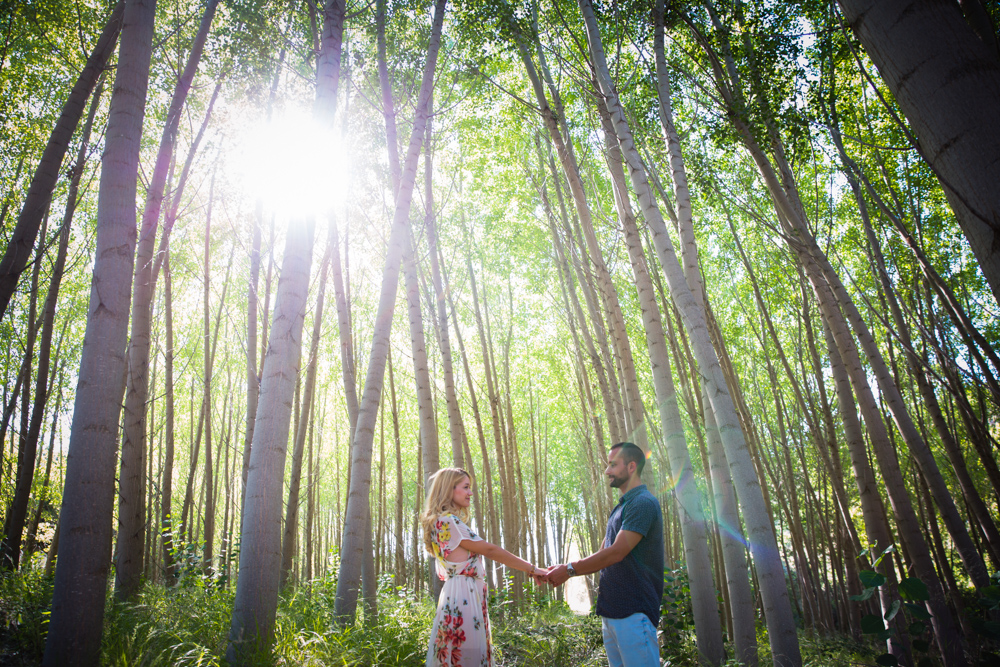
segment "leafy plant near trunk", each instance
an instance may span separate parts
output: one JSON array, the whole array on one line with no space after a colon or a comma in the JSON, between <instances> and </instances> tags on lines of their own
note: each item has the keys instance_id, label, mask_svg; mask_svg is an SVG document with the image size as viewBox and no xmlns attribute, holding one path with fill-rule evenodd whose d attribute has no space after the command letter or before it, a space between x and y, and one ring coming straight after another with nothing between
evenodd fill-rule
<instances>
[{"instance_id":1,"label":"leafy plant near trunk","mask_svg":"<svg viewBox=\"0 0 1000 667\"><path fill-rule=\"evenodd\" d=\"M861 618L861 628L863 633L874 636L877 641L891 641L896 632L890 624L902 610L909 623L906 627L909 639L917 652L925 653L930 649L931 633L927 623L931 618L923 603L931 598L926 584L917 577L908 577L900 580L897 589L901 599L895 599L884 615L868 614ZM851 596L852 600L861 602L870 599L887 581L885 576L873 569L860 571L859 577L865 588L860 594ZM876 657L877 664L885 666L893 666L898 664L898 658L888 652ZM895 551L895 547L890 544L873 563L873 568L878 568L885 557ZM923 656L918 660L917 665L933 664L929 657ZM862 552L861 556L866 556L874 552L874 546L870 546Z\"/></svg>"}]
</instances>

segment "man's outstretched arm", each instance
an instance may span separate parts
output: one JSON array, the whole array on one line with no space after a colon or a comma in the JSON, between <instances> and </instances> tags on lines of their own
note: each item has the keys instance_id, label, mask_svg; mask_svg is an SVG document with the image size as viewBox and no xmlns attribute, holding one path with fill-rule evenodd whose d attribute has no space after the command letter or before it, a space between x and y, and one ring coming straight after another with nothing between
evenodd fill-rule
<instances>
[{"instance_id":1,"label":"man's outstretched arm","mask_svg":"<svg viewBox=\"0 0 1000 667\"><path fill-rule=\"evenodd\" d=\"M642 534L628 530L620 530L613 544L598 551L588 557L578 561L573 565L577 575L589 574L598 571L622 561L642 539ZM553 568L545 579L552 585L557 586L562 584L570 577L565 563Z\"/></svg>"}]
</instances>

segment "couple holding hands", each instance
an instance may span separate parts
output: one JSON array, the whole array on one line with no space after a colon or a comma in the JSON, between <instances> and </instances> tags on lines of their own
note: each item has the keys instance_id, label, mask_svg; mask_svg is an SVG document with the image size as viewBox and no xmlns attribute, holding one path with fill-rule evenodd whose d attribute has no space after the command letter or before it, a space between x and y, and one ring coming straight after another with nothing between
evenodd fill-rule
<instances>
[{"instance_id":1,"label":"couple holding hands","mask_svg":"<svg viewBox=\"0 0 1000 667\"><path fill-rule=\"evenodd\" d=\"M443 468L431 477L422 519L425 548L435 557L438 576L444 581L432 630L426 660L426 667L494 667L487 601L484 556L531 575L538 584L562 585L569 577L601 572L595 612L602 617L602 630L610 667L658 667L660 663L656 633L663 590L664 552L662 516L658 500L640 480L646 456L634 443L618 443L609 450L606 474L612 487L620 490L621 498L609 517L603 548L585 559L541 569L501 548L483 540L468 527L472 497L470 475L460 468Z\"/></svg>"}]
</instances>

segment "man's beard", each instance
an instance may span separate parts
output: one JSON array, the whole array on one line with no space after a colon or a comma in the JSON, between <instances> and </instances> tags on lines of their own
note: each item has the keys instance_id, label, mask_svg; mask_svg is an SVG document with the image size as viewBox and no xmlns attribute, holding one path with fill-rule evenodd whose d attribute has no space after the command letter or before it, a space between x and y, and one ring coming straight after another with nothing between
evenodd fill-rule
<instances>
[{"instance_id":1,"label":"man's beard","mask_svg":"<svg viewBox=\"0 0 1000 667\"><path fill-rule=\"evenodd\" d=\"M609 476L610 478L610 488L619 488L628 482L628 477Z\"/></svg>"}]
</instances>

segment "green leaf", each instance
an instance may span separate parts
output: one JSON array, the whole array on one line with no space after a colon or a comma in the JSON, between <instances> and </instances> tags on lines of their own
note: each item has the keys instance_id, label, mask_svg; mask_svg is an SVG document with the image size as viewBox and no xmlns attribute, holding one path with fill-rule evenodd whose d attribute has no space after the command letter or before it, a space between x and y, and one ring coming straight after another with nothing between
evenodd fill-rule
<instances>
[{"instance_id":1,"label":"green leaf","mask_svg":"<svg viewBox=\"0 0 1000 667\"><path fill-rule=\"evenodd\" d=\"M886 578L882 575L876 572L869 570L864 570L859 573L859 577L866 588L876 588L882 585L886 582Z\"/></svg>"},{"instance_id":2,"label":"green leaf","mask_svg":"<svg viewBox=\"0 0 1000 667\"><path fill-rule=\"evenodd\" d=\"M925 584L919 578L913 577L909 577L902 580L899 584L899 590L900 594L904 599L912 601L925 601L930 599L929 592Z\"/></svg>"},{"instance_id":3,"label":"green leaf","mask_svg":"<svg viewBox=\"0 0 1000 667\"><path fill-rule=\"evenodd\" d=\"M891 621L896 616L899 611L901 607L901 600L894 600L891 605L889 610L885 613L884 618L887 622Z\"/></svg>"},{"instance_id":4,"label":"green leaf","mask_svg":"<svg viewBox=\"0 0 1000 667\"><path fill-rule=\"evenodd\" d=\"M921 621L915 621L908 626L908 632L912 635L920 635L925 631L926 627L925 623Z\"/></svg>"},{"instance_id":5,"label":"green leaf","mask_svg":"<svg viewBox=\"0 0 1000 667\"><path fill-rule=\"evenodd\" d=\"M923 605L918 603L907 602L903 604L909 613L916 618L923 620L930 620L931 616Z\"/></svg>"},{"instance_id":6,"label":"green leaf","mask_svg":"<svg viewBox=\"0 0 1000 667\"><path fill-rule=\"evenodd\" d=\"M863 633L870 634L882 632L885 628L881 617L873 614L868 614L861 618L861 628Z\"/></svg>"},{"instance_id":7,"label":"green leaf","mask_svg":"<svg viewBox=\"0 0 1000 667\"><path fill-rule=\"evenodd\" d=\"M875 635L876 641L881 642L888 640L889 638L893 636L894 632L893 628L888 628Z\"/></svg>"},{"instance_id":8,"label":"green leaf","mask_svg":"<svg viewBox=\"0 0 1000 667\"><path fill-rule=\"evenodd\" d=\"M912 643L913 648L918 651L925 652L931 647L929 641L921 639L915 639Z\"/></svg>"},{"instance_id":9,"label":"green leaf","mask_svg":"<svg viewBox=\"0 0 1000 667\"><path fill-rule=\"evenodd\" d=\"M893 545L889 545L881 554L875 561L873 565L876 567L878 567L887 554L894 553L895 549Z\"/></svg>"},{"instance_id":10,"label":"green leaf","mask_svg":"<svg viewBox=\"0 0 1000 667\"><path fill-rule=\"evenodd\" d=\"M876 592L877 588L866 588L862 593L858 595L853 595L849 598L854 601L864 601L869 599Z\"/></svg>"},{"instance_id":11,"label":"green leaf","mask_svg":"<svg viewBox=\"0 0 1000 667\"><path fill-rule=\"evenodd\" d=\"M898 665L898 659L893 655L889 653L886 653L881 655L876 658L876 663L885 667L894 667Z\"/></svg>"}]
</instances>

